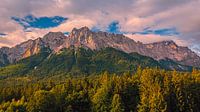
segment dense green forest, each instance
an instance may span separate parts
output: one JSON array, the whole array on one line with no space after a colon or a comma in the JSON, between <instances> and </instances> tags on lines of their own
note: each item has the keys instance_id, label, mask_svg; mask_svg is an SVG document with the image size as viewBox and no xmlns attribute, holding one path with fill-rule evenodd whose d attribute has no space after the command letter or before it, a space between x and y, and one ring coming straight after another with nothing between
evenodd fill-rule
<instances>
[{"instance_id":1,"label":"dense green forest","mask_svg":"<svg viewBox=\"0 0 200 112\"><path fill-rule=\"evenodd\" d=\"M157 61L152 58L135 53L127 53L111 48L107 48L95 51L89 49L79 48L77 49L72 47L67 49L63 49L56 53L47 48L42 49L40 53L0 68L0 112L79 112L135 112L182 112L196 112L200 111L200 71L194 69L191 73L192 67L181 65L169 59Z\"/></svg>"},{"instance_id":2,"label":"dense green forest","mask_svg":"<svg viewBox=\"0 0 200 112\"><path fill-rule=\"evenodd\" d=\"M143 69L139 67L136 72L130 73L117 74L105 72L97 75L68 75L62 74L52 75L44 77L32 76L28 76L12 77L0 80L0 111L5 112L91 112L138 112L200 112L200 71L194 70L191 72L187 72L167 71L159 69L153 69L149 68Z\"/></svg>"},{"instance_id":3,"label":"dense green forest","mask_svg":"<svg viewBox=\"0 0 200 112\"><path fill-rule=\"evenodd\" d=\"M162 60L158 61L153 59L153 58L141 55L137 53L126 53L122 51L114 49L115 48L106 48L96 51L89 49L80 48L76 48L70 47L72 48L65 48L56 53L52 52L50 49L46 48L42 49L40 53L18 61L12 64L2 67L0 67L0 79L5 79L9 77L18 76L26 76L24 75L33 76L41 76L45 77L50 75L67 74L78 75L83 74L87 75L96 74L100 74L106 71L110 73L123 74L121 73L128 72L134 72L139 65L143 68L159 68L167 70L190 71L192 70L192 67L183 65L181 65L169 59Z\"/></svg>"}]
</instances>

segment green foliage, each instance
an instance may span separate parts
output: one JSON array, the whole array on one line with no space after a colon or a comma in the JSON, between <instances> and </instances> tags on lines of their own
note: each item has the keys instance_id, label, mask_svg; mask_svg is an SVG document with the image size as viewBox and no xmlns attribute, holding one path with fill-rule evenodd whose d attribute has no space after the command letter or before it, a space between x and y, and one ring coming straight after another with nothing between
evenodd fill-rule
<instances>
[{"instance_id":1,"label":"green foliage","mask_svg":"<svg viewBox=\"0 0 200 112\"><path fill-rule=\"evenodd\" d=\"M110 106L109 106L111 102L111 95L112 91L111 93L112 88L108 81L105 79L102 80L106 82L105 83L101 85L103 86L98 89L97 90L93 97L92 98L93 106L94 106L93 110L96 111L98 111L103 112L108 111L110 110Z\"/></svg>"},{"instance_id":2,"label":"green foliage","mask_svg":"<svg viewBox=\"0 0 200 112\"><path fill-rule=\"evenodd\" d=\"M28 77L29 81L19 80L15 83L15 79L24 78L19 76L11 80L7 79L0 79L0 112L18 112L39 112L37 111L46 112L92 112L137 112L196 112L200 111L200 71L194 69L193 72L187 72L167 71L156 68L157 69L142 69L142 67L138 67L136 72L132 73L128 72L118 75L107 72L102 73L98 75L93 75L85 76L80 74L76 76L68 77L64 74L42 77L42 78L36 75L35 77ZM6 85L4 84L6 81L10 81ZM80 54L76 54L77 56Z\"/></svg>"},{"instance_id":3,"label":"green foliage","mask_svg":"<svg viewBox=\"0 0 200 112\"><path fill-rule=\"evenodd\" d=\"M26 110L27 102L25 102L25 98L23 96L21 99L16 101L15 99L11 99L13 100L10 102L3 102L0 106L0 112L2 111L2 112L6 111L7 112L26 112Z\"/></svg>"},{"instance_id":4,"label":"green foliage","mask_svg":"<svg viewBox=\"0 0 200 112\"><path fill-rule=\"evenodd\" d=\"M139 66L142 68L155 68L155 67L163 69L171 70L175 69L179 70L183 70L180 68L184 68L184 70L191 70L191 67L183 66L179 67L180 65L172 61L163 60L159 61L157 61L152 58L145 56L143 56L137 53L131 53L129 54L122 51L117 50L113 48L107 48L96 51L93 51L89 49L79 48L65 48L60 51L56 53L51 52L48 48L44 48L41 52L37 54L19 61L14 64L6 66L2 68L0 68L0 79L7 78L11 76L38 76L43 77L64 74L78 75L81 74L87 75L94 74L100 74L106 71L110 73L112 73L121 74L125 72L129 72L133 73L137 68Z\"/></svg>"},{"instance_id":5,"label":"green foliage","mask_svg":"<svg viewBox=\"0 0 200 112\"><path fill-rule=\"evenodd\" d=\"M12 65L0 68L0 79L3 79L8 77L17 75L21 75L23 71L22 71L25 67L25 65L23 64L15 64L13 65Z\"/></svg>"},{"instance_id":6,"label":"green foliage","mask_svg":"<svg viewBox=\"0 0 200 112\"><path fill-rule=\"evenodd\" d=\"M35 93L28 103L27 107L27 111L32 112L55 112L56 110L55 97L51 92L42 90L38 90L40 91L36 91Z\"/></svg>"},{"instance_id":7,"label":"green foliage","mask_svg":"<svg viewBox=\"0 0 200 112\"><path fill-rule=\"evenodd\" d=\"M48 56L50 51L47 50L49 49L43 49L43 51L38 54L32 56L28 58L23 59L19 61L18 62L11 65L0 68L0 79L6 78L12 76L21 76L27 74L27 72L28 72L33 69L43 61Z\"/></svg>"},{"instance_id":8,"label":"green foliage","mask_svg":"<svg viewBox=\"0 0 200 112\"><path fill-rule=\"evenodd\" d=\"M186 71L192 71L192 68L194 67L190 66L182 65L170 59L161 59L163 60L159 60L159 62L162 66L164 68L167 70L171 70Z\"/></svg>"},{"instance_id":9,"label":"green foliage","mask_svg":"<svg viewBox=\"0 0 200 112\"><path fill-rule=\"evenodd\" d=\"M160 74L164 74L164 72L163 71L153 70L144 70L140 78L140 96L141 101L139 106L138 107L139 111L143 112L144 111L157 112L161 112L159 111L165 112L167 107L167 103L164 98L165 98L165 96L164 92L167 91L161 86L164 86L164 76Z\"/></svg>"},{"instance_id":10,"label":"green foliage","mask_svg":"<svg viewBox=\"0 0 200 112\"><path fill-rule=\"evenodd\" d=\"M111 112L124 112L124 109L121 98L119 94L115 94L113 97L111 107Z\"/></svg>"}]
</instances>

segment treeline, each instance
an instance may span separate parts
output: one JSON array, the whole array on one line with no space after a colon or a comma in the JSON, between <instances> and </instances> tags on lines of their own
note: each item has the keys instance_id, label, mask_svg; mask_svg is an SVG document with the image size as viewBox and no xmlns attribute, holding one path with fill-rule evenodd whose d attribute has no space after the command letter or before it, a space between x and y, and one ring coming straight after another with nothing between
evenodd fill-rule
<instances>
[{"instance_id":1,"label":"treeline","mask_svg":"<svg viewBox=\"0 0 200 112\"><path fill-rule=\"evenodd\" d=\"M100 75L88 76L66 78L64 82L60 82L59 80L53 80L39 81L30 83L26 83L21 85L0 86L0 111L13 112L91 112L150 112L200 112L200 71L193 70L193 73L185 72L167 71L156 69L145 69L141 70L140 67L135 74L125 73L120 75L110 74L106 72Z\"/></svg>"}]
</instances>

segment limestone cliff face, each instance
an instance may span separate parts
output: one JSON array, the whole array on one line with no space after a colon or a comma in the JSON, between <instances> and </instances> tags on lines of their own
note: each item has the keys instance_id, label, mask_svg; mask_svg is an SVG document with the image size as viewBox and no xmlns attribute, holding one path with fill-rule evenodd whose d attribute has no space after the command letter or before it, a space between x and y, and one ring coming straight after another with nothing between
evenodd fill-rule
<instances>
[{"instance_id":1,"label":"limestone cliff face","mask_svg":"<svg viewBox=\"0 0 200 112\"><path fill-rule=\"evenodd\" d=\"M149 44L144 44L140 42L136 42L133 40L121 34L114 34L103 32L94 32L90 31L88 27L83 27L79 29L74 28L69 35L70 36L65 36L63 33L59 32L51 32L45 35L43 38L39 38L35 40L29 40L16 46L12 48L5 48L5 47L0 49L0 64L3 63L12 63L20 59L25 58L38 53L43 47L49 47L52 51L57 52L61 49L63 48L67 48L71 46L88 48L94 50L98 50L102 48L109 47L111 47L129 53L134 52L151 57L157 60L166 59L170 59L180 63L181 64L195 66L200 66L200 57L189 49L190 48L178 46L177 44L172 41L167 41L157 42Z\"/></svg>"},{"instance_id":2,"label":"limestone cliff face","mask_svg":"<svg viewBox=\"0 0 200 112\"><path fill-rule=\"evenodd\" d=\"M167 59L171 59L182 64L195 66L199 66L200 64L200 57L192 51L187 47L178 46L175 42L171 41L161 41L163 42L158 42L150 44L147 44L145 45L147 50L146 51L146 52L141 53L141 54L152 57L153 58L159 60L169 58Z\"/></svg>"},{"instance_id":3,"label":"limestone cliff face","mask_svg":"<svg viewBox=\"0 0 200 112\"><path fill-rule=\"evenodd\" d=\"M62 48L64 48L62 46L67 38L62 32L49 32L49 33L45 35L42 39L43 43L44 41L44 46L47 46L51 48L49 49L52 49L54 51L58 51Z\"/></svg>"},{"instance_id":4,"label":"limestone cliff face","mask_svg":"<svg viewBox=\"0 0 200 112\"><path fill-rule=\"evenodd\" d=\"M22 57L20 58L26 58L31 56L35 54L38 54L40 51L43 45L43 43L41 39L42 38L38 38L38 39L31 41L30 46L29 46L25 49L26 50L22 52Z\"/></svg>"},{"instance_id":5,"label":"limestone cliff face","mask_svg":"<svg viewBox=\"0 0 200 112\"><path fill-rule=\"evenodd\" d=\"M104 32L94 32L90 31L87 27L84 27L80 29L73 29L71 33L64 44L66 44L65 48L66 47L73 45L76 47L86 47L92 49L98 50L102 48L108 47L112 47L126 52L129 53L133 52L137 52L140 54L151 57L157 60L166 59L171 59L175 61L185 65L200 66L200 57L188 48L186 47L179 46L174 42L170 40L169 41L165 41L157 42L149 44L143 44L140 42L136 42L133 40L121 34L112 34Z\"/></svg>"},{"instance_id":6,"label":"limestone cliff face","mask_svg":"<svg viewBox=\"0 0 200 112\"><path fill-rule=\"evenodd\" d=\"M112 34L104 32L92 32L86 27L84 27L80 29L73 29L70 35L69 34L69 38L66 43L67 43L67 47L71 45L74 45L76 47L81 47L79 46L85 47L89 47L87 48L94 49L99 50L99 49L107 47L111 47L122 50L126 52L131 52L136 51L137 45L137 43L133 40L124 36L125 35L119 34Z\"/></svg>"},{"instance_id":7,"label":"limestone cliff face","mask_svg":"<svg viewBox=\"0 0 200 112\"><path fill-rule=\"evenodd\" d=\"M35 40L29 40L20 44L15 46L16 47L8 48L1 48L0 51L3 51L1 55L6 55L6 59L10 62L8 63L13 63L19 60L33 55L39 53L40 50L44 45L41 39L42 38L39 38Z\"/></svg>"}]
</instances>

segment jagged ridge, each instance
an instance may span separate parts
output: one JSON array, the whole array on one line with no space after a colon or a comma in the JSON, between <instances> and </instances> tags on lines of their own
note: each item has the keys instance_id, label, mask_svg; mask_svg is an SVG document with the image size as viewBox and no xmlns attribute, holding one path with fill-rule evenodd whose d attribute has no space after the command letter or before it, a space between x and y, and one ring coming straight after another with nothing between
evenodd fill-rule
<instances>
[{"instance_id":1,"label":"jagged ridge","mask_svg":"<svg viewBox=\"0 0 200 112\"><path fill-rule=\"evenodd\" d=\"M39 38L35 40L29 40L11 48L5 48L5 47L0 49L0 65L4 66L5 65L9 63L13 63L19 60L33 55L38 53L41 49L45 47L49 47L52 51L57 52L61 49L64 48L68 48L71 46L88 48L94 50L99 50L103 48L110 47L129 53L136 52L142 55L148 56L153 58L156 60L170 59L174 61L184 65L195 66L200 66L200 57L189 49L190 48L179 46L175 43L172 41L165 41L148 44L144 44L140 42L136 42L133 40L121 34L113 34L105 32L94 32L90 31L88 27L83 27L79 29L74 28L71 32L69 36L65 36L63 33L59 32L51 32L47 34L42 38Z\"/></svg>"},{"instance_id":2,"label":"jagged ridge","mask_svg":"<svg viewBox=\"0 0 200 112\"><path fill-rule=\"evenodd\" d=\"M42 51L37 54L34 55L23 59L14 64L9 65L5 67L0 68L0 79L3 79L8 78L14 76L37 76L44 77L50 75L64 74L66 75L70 74L75 75L86 74L84 75L98 74L106 71L110 73L114 73L119 74L126 72L130 72L131 73L135 71L140 66L141 68L145 68L147 67L152 68L156 68L155 67L167 70L168 70L191 71L192 67L180 65L170 60L167 60L157 61L152 58L145 56L143 56L137 53L126 53L122 51L107 47L100 50L95 50L95 51L90 49L70 47L71 48L64 48L59 51L60 52L54 53L52 55L52 51L49 49L42 49Z\"/></svg>"}]
</instances>

